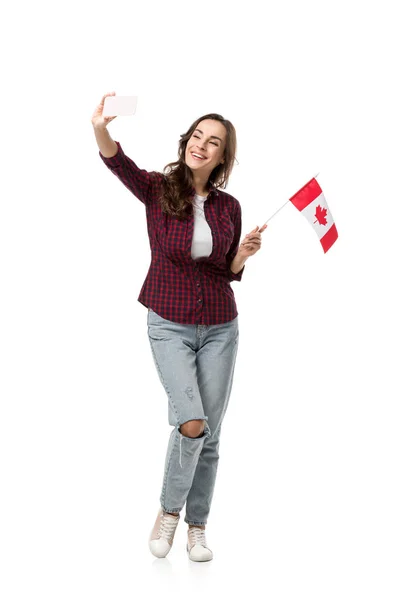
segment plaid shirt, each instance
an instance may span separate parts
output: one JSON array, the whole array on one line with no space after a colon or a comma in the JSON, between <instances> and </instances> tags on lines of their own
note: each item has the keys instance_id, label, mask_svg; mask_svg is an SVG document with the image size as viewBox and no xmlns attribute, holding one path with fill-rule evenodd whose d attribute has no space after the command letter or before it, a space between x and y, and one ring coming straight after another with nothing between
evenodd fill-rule
<instances>
[{"instance_id":1,"label":"plaid shirt","mask_svg":"<svg viewBox=\"0 0 400 600\"><path fill-rule=\"evenodd\" d=\"M241 233L241 209L239 201L229 194L221 190L212 189L204 202L205 217L212 232L213 246L211 255L194 260L191 255L191 249L194 226L194 214L182 221L163 212L157 198L160 191L163 174L155 171L149 172L138 167L124 152L119 142L116 142L118 147L117 155L106 159L99 150L99 155L106 165L130 191L145 205L151 253L151 263L138 298L139 302L152 309L165 319L184 324L202 324L209 325L225 323L235 318L238 314L233 290L230 285L230 281L240 281L245 267L235 275L230 269L230 265L238 250ZM196 195L193 187L191 195Z\"/></svg>"}]
</instances>

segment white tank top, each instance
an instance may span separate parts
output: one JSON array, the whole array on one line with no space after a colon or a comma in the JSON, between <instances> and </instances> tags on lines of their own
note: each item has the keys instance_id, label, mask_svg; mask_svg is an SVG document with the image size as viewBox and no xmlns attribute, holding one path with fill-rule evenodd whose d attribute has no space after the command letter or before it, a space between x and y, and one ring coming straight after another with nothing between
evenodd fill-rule
<instances>
[{"instance_id":1,"label":"white tank top","mask_svg":"<svg viewBox=\"0 0 400 600\"><path fill-rule=\"evenodd\" d=\"M205 218L204 209L204 205L206 198L196 194L194 198L194 203L193 207L194 211L194 227L191 251L191 255L193 259L209 256L212 252L212 235L211 230Z\"/></svg>"}]
</instances>

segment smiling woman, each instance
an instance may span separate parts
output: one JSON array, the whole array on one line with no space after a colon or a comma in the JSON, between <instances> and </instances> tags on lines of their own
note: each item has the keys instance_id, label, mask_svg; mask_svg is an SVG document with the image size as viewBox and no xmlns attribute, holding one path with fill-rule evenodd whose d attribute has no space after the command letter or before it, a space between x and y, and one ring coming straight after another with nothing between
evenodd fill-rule
<instances>
[{"instance_id":1,"label":"smiling woman","mask_svg":"<svg viewBox=\"0 0 400 600\"><path fill-rule=\"evenodd\" d=\"M231 393L239 336L238 314L234 292L230 285L231 281L241 281L245 262L253 244L245 242L240 245L241 227L241 206L236 198L224 191L234 164L236 148L236 134L233 125L219 114L211 113L197 119L181 137L177 161L167 165L162 173L142 169L124 153L120 143L110 139L102 115L103 99L92 119L102 160L111 171L145 206L151 253L151 264L138 298L139 302L147 308L148 335L155 365L168 399L168 421L173 428L168 446L160 498L160 507L149 540L150 551L157 557L165 557L171 549L181 509L186 505L185 521L189 525L186 549L192 561L208 561L214 557L207 545L204 532L211 506L218 465L221 427ZM252 242L260 240L260 233L252 231Z\"/></svg>"},{"instance_id":2,"label":"smiling woman","mask_svg":"<svg viewBox=\"0 0 400 600\"><path fill-rule=\"evenodd\" d=\"M178 218L186 218L192 211L192 201L190 197L190 193L193 187L198 195L206 196L212 188L226 188L234 165L237 144L235 127L230 122L217 113L210 113L199 118L189 127L188 131L180 136L177 161L168 164L164 169L165 176L160 201L165 212Z\"/></svg>"}]
</instances>

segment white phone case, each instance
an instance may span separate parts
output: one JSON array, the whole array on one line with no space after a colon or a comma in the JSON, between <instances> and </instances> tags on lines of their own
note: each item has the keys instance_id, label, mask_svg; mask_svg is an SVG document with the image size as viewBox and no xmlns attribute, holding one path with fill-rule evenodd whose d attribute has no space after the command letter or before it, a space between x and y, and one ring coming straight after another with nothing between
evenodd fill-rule
<instances>
[{"instance_id":1,"label":"white phone case","mask_svg":"<svg viewBox=\"0 0 400 600\"><path fill-rule=\"evenodd\" d=\"M103 110L103 116L127 116L132 115L136 112L137 100L137 96L116 96L108 96L105 98Z\"/></svg>"}]
</instances>

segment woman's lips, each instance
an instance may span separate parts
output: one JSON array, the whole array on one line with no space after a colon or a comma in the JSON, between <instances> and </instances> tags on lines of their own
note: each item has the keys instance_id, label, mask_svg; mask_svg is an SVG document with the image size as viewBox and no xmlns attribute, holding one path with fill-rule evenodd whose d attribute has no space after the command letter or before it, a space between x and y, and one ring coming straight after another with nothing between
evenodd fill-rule
<instances>
[{"instance_id":1,"label":"woman's lips","mask_svg":"<svg viewBox=\"0 0 400 600\"><path fill-rule=\"evenodd\" d=\"M192 153L191 154L191 155L194 159L195 160L201 161L206 159L204 158L200 158L196 156Z\"/></svg>"}]
</instances>

